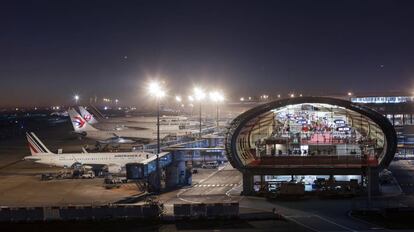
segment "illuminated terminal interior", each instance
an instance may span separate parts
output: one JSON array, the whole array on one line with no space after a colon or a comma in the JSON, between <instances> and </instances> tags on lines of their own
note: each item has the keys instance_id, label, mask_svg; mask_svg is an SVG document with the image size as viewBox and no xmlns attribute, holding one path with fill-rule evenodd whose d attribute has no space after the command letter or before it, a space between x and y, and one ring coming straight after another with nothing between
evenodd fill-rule
<instances>
[{"instance_id":1,"label":"illuminated terminal interior","mask_svg":"<svg viewBox=\"0 0 414 232\"><path fill-rule=\"evenodd\" d=\"M323 164L324 158L334 156L339 159L351 162L369 156L374 156L380 161L384 155L386 143L384 139L384 134L378 125L366 116L351 110L338 106L319 103L306 103L302 104L289 105L271 110L270 111L252 119L245 125L237 137L238 153L241 157L245 165L283 165L285 164L294 165L294 163L286 163L290 157L317 157L320 159L311 159L308 161L314 160L315 164ZM279 159L279 157L285 157L288 159Z\"/></svg>"},{"instance_id":2,"label":"illuminated terminal interior","mask_svg":"<svg viewBox=\"0 0 414 232\"><path fill-rule=\"evenodd\" d=\"M331 178L335 181L337 185L342 183L343 184L349 183L351 181L355 181L353 182L360 186L362 180L360 175L335 175L331 176L327 175L270 175L254 175L253 178L254 184L253 188L255 192L268 191L275 191L279 188L281 183L288 182L296 182L304 184L304 190L307 192L316 191L323 183L321 182L327 182Z\"/></svg>"}]
</instances>

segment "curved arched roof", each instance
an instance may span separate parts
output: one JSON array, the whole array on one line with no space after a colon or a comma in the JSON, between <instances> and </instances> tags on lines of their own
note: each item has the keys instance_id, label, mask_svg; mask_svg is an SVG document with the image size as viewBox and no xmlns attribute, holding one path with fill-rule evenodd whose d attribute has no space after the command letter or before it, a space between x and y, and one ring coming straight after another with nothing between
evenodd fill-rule
<instances>
[{"instance_id":1,"label":"curved arched roof","mask_svg":"<svg viewBox=\"0 0 414 232\"><path fill-rule=\"evenodd\" d=\"M299 97L279 100L263 104L253 108L241 114L232 121L227 132L225 146L226 144L226 152L228 159L233 166L241 170L247 168L248 159L252 159L251 147L249 147L250 141L242 141L245 140L250 140L249 134L261 126L271 126L273 114L272 110L281 108L292 105L303 104L325 104L333 106L337 106L346 109L348 115L352 118L358 115L362 115L376 124L385 136L384 141L385 146L383 152L379 165L382 168L387 167L392 160L396 151L397 141L395 130L387 118L372 109L345 100L323 97Z\"/></svg>"}]
</instances>

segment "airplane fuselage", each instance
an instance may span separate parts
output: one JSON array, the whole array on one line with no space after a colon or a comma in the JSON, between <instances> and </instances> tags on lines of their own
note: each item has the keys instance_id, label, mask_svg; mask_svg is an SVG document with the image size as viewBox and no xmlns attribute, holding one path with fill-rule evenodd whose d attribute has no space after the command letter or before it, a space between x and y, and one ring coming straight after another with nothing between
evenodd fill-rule
<instances>
[{"instance_id":1,"label":"airplane fuselage","mask_svg":"<svg viewBox=\"0 0 414 232\"><path fill-rule=\"evenodd\" d=\"M88 165L115 165L123 167L128 163L140 162L150 157L152 154L140 152L127 152L123 153L85 153L63 154L45 154L25 157L25 160L33 160L34 162L53 166L64 167L71 167L75 164Z\"/></svg>"}]
</instances>

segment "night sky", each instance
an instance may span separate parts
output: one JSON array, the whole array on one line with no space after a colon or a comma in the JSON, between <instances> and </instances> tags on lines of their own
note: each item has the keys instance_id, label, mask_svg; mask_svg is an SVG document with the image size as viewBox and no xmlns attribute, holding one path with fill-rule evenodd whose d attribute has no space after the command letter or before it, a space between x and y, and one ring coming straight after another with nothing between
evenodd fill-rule
<instances>
[{"instance_id":1,"label":"night sky","mask_svg":"<svg viewBox=\"0 0 414 232\"><path fill-rule=\"evenodd\" d=\"M238 97L250 94L286 94L293 91L311 95L352 91L358 93L406 91L411 93L414 88L414 1L209 1L38 1L0 1L0 106L62 104L69 103L74 93L79 93L83 99L93 96L119 98L125 104L139 104L145 97L143 86L150 77L159 77L166 81L170 95L187 94L194 84L212 88L219 87L229 96Z\"/></svg>"}]
</instances>

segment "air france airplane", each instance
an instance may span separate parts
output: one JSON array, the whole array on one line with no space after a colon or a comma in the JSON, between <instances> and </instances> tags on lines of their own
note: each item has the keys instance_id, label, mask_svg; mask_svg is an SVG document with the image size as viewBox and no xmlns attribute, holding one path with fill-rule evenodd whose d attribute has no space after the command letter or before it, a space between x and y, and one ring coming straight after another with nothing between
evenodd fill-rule
<instances>
[{"instance_id":1,"label":"air france airplane","mask_svg":"<svg viewBox=\"0 0 414 232\"><path fill-rule=\"evenodd\" d=\"M100 153L68 153L60 154L52 153L40 140L33 132L26 134L31 154L31 156L24 157L24 160L28 160L52 166L65 167L80 167L78 166L97 168L106 168L109 173L118 173L122 172L126 164L131 163L135 163L143 161L155 155L153 154L144 152Z\"/></svg>"}]
</instances>

